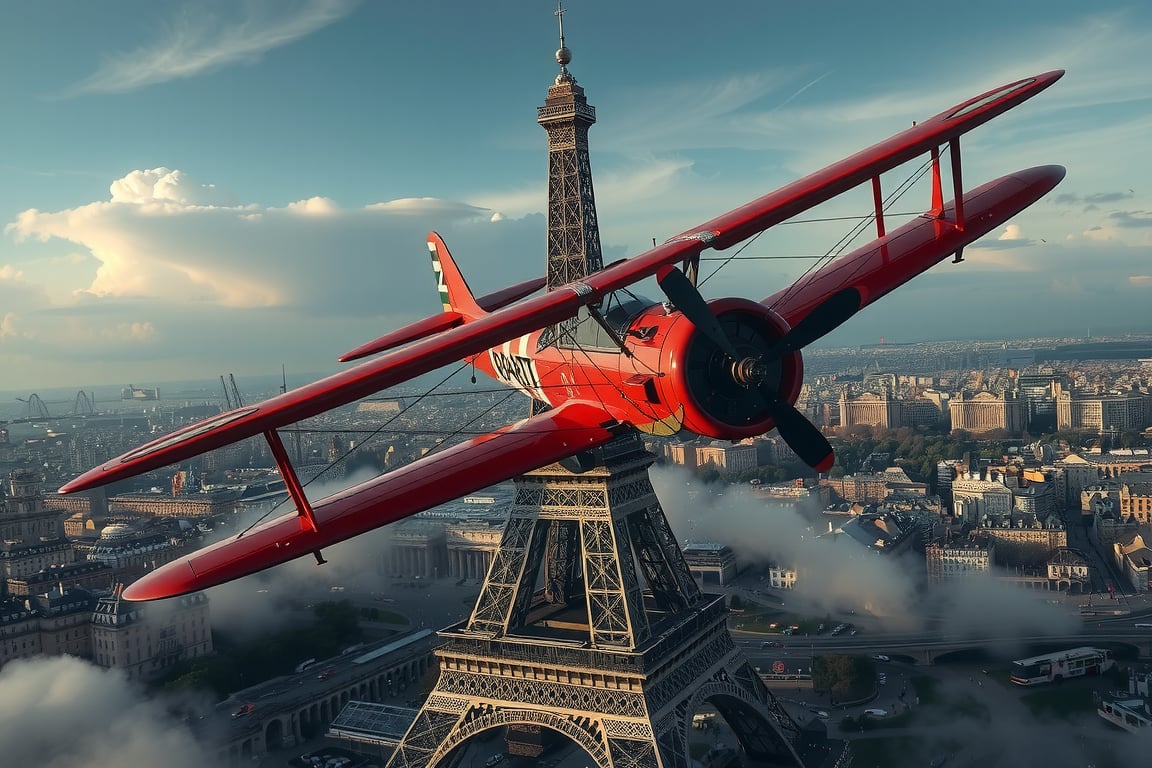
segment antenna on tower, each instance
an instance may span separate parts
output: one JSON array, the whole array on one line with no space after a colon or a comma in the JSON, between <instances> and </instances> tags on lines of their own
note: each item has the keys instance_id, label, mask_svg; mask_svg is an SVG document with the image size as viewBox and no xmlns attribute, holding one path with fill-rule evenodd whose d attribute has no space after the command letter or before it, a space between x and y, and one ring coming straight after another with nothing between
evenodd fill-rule
<instances>
[{"instance_id":1,"label":"antenna on tower","mask_svg":"<svg viewBox=\"0 0 1152 768\"><path fill-rule=\"evenodd\" d=\"M571 51L567 47L565 43L565 37L563 27L563 16L566 12L562 5L562 0L557 0L557 10L555 13L558 19L559 31L559 40L560 46L555 54L557 62L560 66L561 71L557 79L557 84L563 81L573 79L565 66L571 61Z\"/></svg>"}]
</instances>

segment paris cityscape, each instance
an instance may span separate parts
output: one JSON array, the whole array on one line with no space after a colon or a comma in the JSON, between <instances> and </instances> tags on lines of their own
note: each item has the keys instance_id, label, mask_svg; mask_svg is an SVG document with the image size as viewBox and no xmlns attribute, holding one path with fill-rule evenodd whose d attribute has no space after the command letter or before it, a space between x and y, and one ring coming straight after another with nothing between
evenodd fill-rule
<instances>
[{"instance_id":1,"label":"paris cityscape","mask_svg":"<svg viewBox=\"0 0 1152 768\"><path fill-rule=\"evenodd\" d=\"M964 745L962 733L1002 717L1059 745L1061 728L1076 733L1074 748L1102 764L1140 754L1149 723L1146 658L1152 620L1148 532L1152 360L1123 357L1152 339L939 344L810 350L809 380L798 405L832 437L839 461L826 475L810 471L774 434L730 444L674 438L646 438L653 484L697 589L718 596L731 636L806 744L808 765L897 759L879 736L892 729L921 762L946 755L987 759L988 740ZM364 763L386 761L449 661L463 624L476 621L516 493L513 483L500 484L331 550L326 566L299 562L210 591L151 605L120 600L117 591L142 573L247 525L287 497L266 445L251 440L98 492L60 497L53 490L71 476L172 428L275 393L274 377L253 384L224 375L217 381L80 390L72 398L6 397L0 455L4 470L4 665L30 658L57 676L116 671L120 685L161 704L147 726L186 730L213 759L276 764L325 747ZM286 429L302 478L339 487L462 439L457 427L482 413L495 424L515 419L525 400L498 384L480 382L427 398L387 392ZM1066 682L1050 700L1013 680L1014 660L1081 647L1103 648L1115 666L1098 677ZM576 765L584 752L539 729L466 742L452 760L502 754L534 764ZM736 764L738 743L719 711L702 701L692 715L689 748L696 759ZM284 651L256 663L251 643L283 643ZM660 613L647 597L644 610L650 625ZM985 701L984 687L997 687L999 702ZM821 667L855 659L853 668Z\"/></svg>"},{"instance_id":2,"label":"paris cityscape","mask_svg":"<svg viewBox=\"0 0 1152 768\"><path fill-rule=\"evenodd\" d=\"M1148 9L1086 10L1059 0L1041 17L975 0L967 15L996 14L994 29L962 30L961 20L884 19L846 3L831 15L738 0L723 16L674 0L657 12L593 0L531 9L321 0L193 4L102 13L68 0L69 31L38 7L19 11L0 53L0 71L27 73L8 82L22 155L0 197L0 754L5 765L358 768L858 768L1141 765L1152 755L1152 335L1148 325L1143 136Z\"/></svg>"}]
</instances>

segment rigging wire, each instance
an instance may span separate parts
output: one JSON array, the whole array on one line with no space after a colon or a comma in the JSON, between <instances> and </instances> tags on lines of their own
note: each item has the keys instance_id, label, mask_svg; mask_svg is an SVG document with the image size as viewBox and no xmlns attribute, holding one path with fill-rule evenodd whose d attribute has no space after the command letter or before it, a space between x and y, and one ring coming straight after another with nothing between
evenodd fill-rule
<instances>
[{"instance_id":1,"label":"rigging wire","mask_svg":"<svg viewBox=\"0 0 1152 768\"><path fill-rule=\"evenodd\" d=\"M371 431L369 435L360 445L369 442L386 427L420 402L431 393L465 368L468 364L464 363L450 373L443 379L411 402L378 427ZM254 527L262 522L292 497L288 496L278 502L237 534L235 538L240 538L251 531ZM321 478L333 467L344 460L351 454L353 449L349 449L334 461L326 466L314 477L301 485L305 488Z\"/></svg>"},{"instance_id":2,"label":"rigging wire","mask_svg":"<svg viewBox=\"0 0 1152 768\"><path fill-rule=\"evenodd\" d=\"M876 217L876 213L863 216L854 216L815 218L783 223L806 223L844 220L857 222L821 257L782 257L786 258L814 258L813 263L808 266L801 275L788 286L769 309L773 309L792 294L806 285L816 272L839 256L865 229ZM885 197L881 205L882 212L902 197L929 169L932 161L928 159ZM701 285L738 257L741 252L767 230L763 230L748 240L730 256L722 259L708 259L721 261L705 279L700 281ZM774 257L751 257L765 260ZM904 213L890 215L910 215ZM742 257L742 261L750 257Z\"/></svg>"}]
</instances>

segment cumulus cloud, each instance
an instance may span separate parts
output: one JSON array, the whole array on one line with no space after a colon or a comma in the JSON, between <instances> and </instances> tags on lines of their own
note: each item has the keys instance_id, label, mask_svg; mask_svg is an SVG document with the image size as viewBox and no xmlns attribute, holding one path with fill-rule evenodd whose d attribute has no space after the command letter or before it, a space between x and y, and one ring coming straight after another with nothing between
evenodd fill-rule
<instances>
[{"instance_id":1,"label":"cumulus cloud","mask_svg":"<svg viewBox=\"0 0 1152 768\"><path fill-rule=\"evenodd\" d=\"M194 768L215 763L215 757L202 747L203 741L168 713L165 703L147 699L142 689L116 670L106 670L79 659L65 656L48 659L17 659L0 669L0 742L4 747L4 762L8 765L36 765L45 768L105 768L110 765L167 766L171 768Z\"/></svg>"},{"instance_id":2,"label":"cumulus cloud","mask_svg":"<svg viewBox=\"0 0 1152 768\"><path fill-rule=\"evenodd\" d=\"M15 355L16 329L24 329L28 354L77 363L103 359L109 371L134 362L152 361L152 373L122 371L109 380L153 380L161 359L187 360L188 369L201 366L196 355L237 372L249 371L253 362L273 370L286 360L291 367L323 372L342 350L439 309L424 239L431 229L442 233L478 293L495 290L543 271L543 224L539 216L516 219L493 217L491 209L435 198L404 198L350 209L327 197L311 196L280 207L235 202L230 191L194 179L181 170L161 167L132 171L111 183L108 199L58 211L24 210L4 230L17 244L35 241L75 245L86 258L61 260L51 273L64 298L51 302L41 286L28 283L14 266L0 266L0 297L6 314L4 355Z\"/></svg>"},{"instance_id":3,"label":"cumulus cloud","mask_svg":"<svg viewBox=\"0 0 1152 768\"><path fill-rule=\"evenodd\" d=\"M294 42L347 16L356 6L355 0L294 0L290 2L271 2L267 0L246 0L242 3L188 4L179 9L159 38L134 50L109 56L94 74L67 91L65 95L125 92L177 79L190 78L236 64L255 61L270 50Z\"/></svg>"},{"instance_id":4,"label":"cumulus cloud","mask_svg":"<svg viewBox=\"0 0 1152 768\"><path fill-rule=\"evenodd\" d=\"M969 248L977 250L999 250L1021 248L1037 244L1035 240L1023 236L1022 227L1014 222L1005 226L1002 231L995 239L985 238L970 245Z\"/></svg>"},{"instance_id":5,"label":"cumulus cloud","mask_svg":"<svg viewBox=\"0 0 1152 768\"><path fill-rule=\"evenodd\" d=\"M217 189L213 184L198 184L181 171L162 167L154 169L133 171L110 185L111 202L144 204L156 202L168 202L191 206L200 205L227 205L232 203L231 196Z\"/></svg>"}]
</instances>

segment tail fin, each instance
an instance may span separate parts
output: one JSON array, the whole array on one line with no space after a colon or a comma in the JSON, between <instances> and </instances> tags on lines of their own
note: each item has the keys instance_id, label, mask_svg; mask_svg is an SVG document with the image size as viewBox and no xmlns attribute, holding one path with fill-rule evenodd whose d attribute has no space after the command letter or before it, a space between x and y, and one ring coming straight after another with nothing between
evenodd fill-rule
<instances>
[{"instance_id":1,"label":"tail fin","mask_svg":"<svg viewBox=\"0 0 1152 768\"><path fill-rule=\"evenodd\" d=\"M444 312L457 312L464 316L465 321L475 319L486 314L476 300L455 263L445 243L437 233L431 231L427 241L437 281Z\"/></svg>"}]
</instances>

